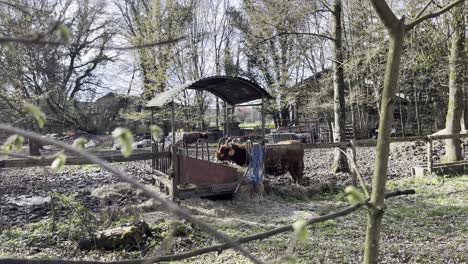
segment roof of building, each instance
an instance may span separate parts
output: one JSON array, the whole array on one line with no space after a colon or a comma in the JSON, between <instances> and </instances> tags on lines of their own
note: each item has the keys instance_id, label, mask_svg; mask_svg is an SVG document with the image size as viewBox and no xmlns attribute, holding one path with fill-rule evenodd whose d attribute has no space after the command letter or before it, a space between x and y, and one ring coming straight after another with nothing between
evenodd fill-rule
<instances>
[{"instance_id":1,"label":"roof of building","mask_svg":"<svg viewBox=\"0 0 468 264\"><path fill-rule=\"evenodd\" d=\"M247 79L230 76L214 76L205 78L195 81L191 81L173 88L165 92L158 94L146 104L147 107L162 107L169 104L182 92L187 89L200 90L207 91L217 96L231 105L235 105L263 98L272 98L270 94L256 83Z\"/></svg>"}]
</instances>

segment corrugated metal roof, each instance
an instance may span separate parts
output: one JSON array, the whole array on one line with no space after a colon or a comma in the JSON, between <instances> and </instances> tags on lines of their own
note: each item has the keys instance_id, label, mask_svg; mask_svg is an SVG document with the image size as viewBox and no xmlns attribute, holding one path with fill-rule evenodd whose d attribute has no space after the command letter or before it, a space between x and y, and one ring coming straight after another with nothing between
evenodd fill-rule
<instances>
[{"instance_id":1,"label":"corrugated metal roof","mask_svg":"<svg viewBox=\"0 0 468 264\"><path fill-rule=\"evenodd\" d=\"M243 78L228 76L213 76L195 81L191 81L164 92L157 95L147 103L146 107L161 107L170 103L182 92L186 89L202 90L207 91L219 97L230 105L234 105L260 99L263 97L268 98L272 98L269 93L254 82Z\"/></svg>"},{"instance_id":2,"label":"corrugated metal roof","mask_svg":"<svg viewBox=\"0 0 468 264\"><path fill-rule=\"evenodd\" d=\"M193 80L192 82L188 82L184 84L175 87L165 92L158 94L153 98L146 104L146 107L161 107L166 105L172 102L172 100L176 98L180 93L189 87L195 82Z\"/></svg>"}]
</instances>

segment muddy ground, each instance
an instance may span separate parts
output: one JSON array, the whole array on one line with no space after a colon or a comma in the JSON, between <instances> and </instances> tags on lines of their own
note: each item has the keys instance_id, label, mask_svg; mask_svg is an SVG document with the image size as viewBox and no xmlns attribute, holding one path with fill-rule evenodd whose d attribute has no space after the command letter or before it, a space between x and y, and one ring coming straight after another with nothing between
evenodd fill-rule
<instances>
[{"instance_id":1,"label":"muddy ground","mask_svg":"<svg viewBox=\"0 0 468 264\"><path fill-rule=\"evenodd\" d=\"M118 179L94 165L84 166L70 166L59 172L46 168L0 169L0 212L2 233L0 237L0 255L33 256L54 256L67 258L112 260L175 253L213 244L209 236L160 209L158 205L150 202L138 192L121 183ZM306 167L305 175L310 185L334 186L322 189L324 193L307 193L306 197L295 195L308 187L292 185L289 176L269 177L272 182L291 189L291 195L252 196L245 190L234 200L193 199L182 201L182 205L196 215L232 236L240 236L270 229L280 225L323 214L346 206L341 190L349 181L349 174L334 174L330 172L334 151L327 149L306 151L305 163ZM80 225L92 223L88 229L97 230L143 219L158 233L148 244L136 251L95 251L89 252L77 250L76 245L77 237L85 235L65 224ZM321 257L312 258L305 253L306 245L298 246L297 255L300 263L349 263L360 262L361 240L355 247L339 253L340 248L350 243L354 237L362 240L365 215L363 209L357 221L336 220L312 230L316 237L309 241L317 251L320 247L319 236L336 249L320 249L316 254ZM412 181L411 167L425 164L426 149L423 143L396 143L392 145L389 167L389 186L420 188L407 183ZM468 258L456 245L458 242L467 244L467 220L458 216L440 216L451 219L459 237L428 237L435 249L453 246L454 257L445 257L446 261L440 259L431 263L461 263ZM265 252L266 259L275 260L286 253L291 234L278 235L266 244L256 243L249 244L249 249L256 253ZM375 155L375 148L357 148L357 165L366 182L370 183ZM115 165L148 185L151 177L150 161L142 161ZM218 256L212 254L187 260L188 263L248 263L231 250ZM43 234L32 240L17 229L28 230L29 235L50 226L51 219L68 234L58 233L52 238ZM408 253L395 255L384 259L389 263L403 262L426 263L423 255L421 259L413 258L403 261ZM173 223L180 223L190 230L167 240L167 235ZM326 234L332 229L334 238L340 229L347 235L346 241L336 244ZM414 246L409 239L390 236L396 244L406 243L406 250L411 250ZM444 154L440 144L435 143L436 158ZM466 201L466 191L461 190L461 197L453 196L456 201ZM402 206L410 207L416 203L409 197L401 199L408 202ZM462 187L446 186L448 194ZM93 218L83 220L82 213ZM468 209L460 205L455 211ZM433 189L433 183L423 183ZM423 193L429 195L429 189L423 189ZM435 256L428 254L428 261ZM337 227L339 222L346 227ZM418 198L422 203L426 198ZM351 232L346 228L356 229Z\"/></svg>"}]
</instances>

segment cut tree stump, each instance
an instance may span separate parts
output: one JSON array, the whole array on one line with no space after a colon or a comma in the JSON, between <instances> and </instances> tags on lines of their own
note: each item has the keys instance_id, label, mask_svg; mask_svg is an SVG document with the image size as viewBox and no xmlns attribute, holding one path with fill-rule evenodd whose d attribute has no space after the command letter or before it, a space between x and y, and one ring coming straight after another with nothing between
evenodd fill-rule
<instances>
[{"instance_id":1,"label":"cut tree stump","mask_svg":"<svg viewBox=\"0 0 468 264\"><path fill-rule=\"evenodd\" d=\"M100 249L111 250L118 249L135 250L139 249L147 239L148 237L152 235L149 227L147 223L143 221L127 226L123 226L96 232L89 238L81 238L78 243L79 249L84 250L89 250Z\"/></svg>"}]
</instances>

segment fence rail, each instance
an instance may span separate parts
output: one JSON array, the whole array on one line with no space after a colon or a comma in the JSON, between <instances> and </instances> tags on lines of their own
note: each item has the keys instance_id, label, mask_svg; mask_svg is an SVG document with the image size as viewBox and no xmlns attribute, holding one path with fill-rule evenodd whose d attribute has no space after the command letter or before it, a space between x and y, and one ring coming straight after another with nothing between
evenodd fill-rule
<instances>
[{"instance_id":1,"label":"fence rail","mask_svg":"<svg viewBox=\"0 0 468 264\"><path fill-rule=\"evenodd\" d=\"M432 173L434 168L441 164L434 164L433 155L433 141L436 140L450 139L461 138L468 138L468 134L446 134L444 135L430 135L422 136L400 137L390 137L390 143L403 142L407 142L422 141L426 142L427 150L427 168L426 168L429 173ZM357 147L371 147L377 145L377 139L368 139L366 140L360 140L345 142L334 142L318 143L304 144L305 149L335 148L350 148L353 154L356 152L355 149ZM289 145L283 145L267 144L268 147L277 148L287 148ZM468 161L461 161L462 162L468 163ZM353 155L353 159L355 159L355 155Z\"/></svg>"},{"instance_id":2,"label":"fence rail","mask_svg":"<svg viewBox=\"0 0 468 264\"><path fill-rule=\"evenodd\" d=\"M170 157L170 152L166 152L154 153L149 152L145 153L136 153L128 157L125 157L120 154L108 155L101 155L98 157L110 163L119 162L124 162L144 160L149 160L155 157ZM0 160L0 168L8 168L27 167L46 166L50 166L55 158L39 158L37 159L14 159ZM86 159L79 157L68 157L66 161L66 165L81 165L94 164Z\"/></svg>"},{"instance_id":3,"label":"fence rail","mask_svg":"<svg viewBox=\"0 0 468 264\"><path fill-rule=\"evenodd\" d=\"M358 140L346 142L334 142L314 143L304 144L304 148L308 149L331 148L342 148L351 147L351 145L358 147L371 147L377 145L377 139L368 139L364 140ZM402 142L406 142L423 141L427 142L437 140L456 138L468 138L468 134L448 134L446 135L430 135L422 136L400 137L391 137L390 140L391 143ZM283 145L267 144L268 146L281 148L282 147L287 147L287 145Z\"/></svg>"}]
</instances>

